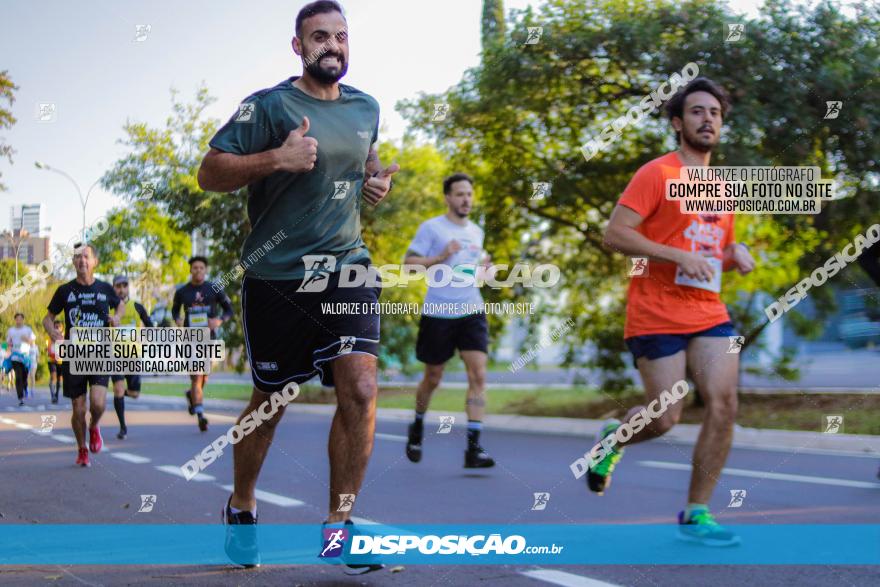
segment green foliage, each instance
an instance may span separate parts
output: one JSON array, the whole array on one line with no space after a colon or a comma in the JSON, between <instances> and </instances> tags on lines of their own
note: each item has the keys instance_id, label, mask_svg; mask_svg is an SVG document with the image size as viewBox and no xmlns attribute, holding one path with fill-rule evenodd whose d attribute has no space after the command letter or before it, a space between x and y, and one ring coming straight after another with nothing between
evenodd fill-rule
<instances>
[{"instance_id":1,"label":"green foliage","mask_svg":"<svg viewBox=\"0 0 880 587\"><path fill-rule=\"evenodd\" d=\"M8 70L4 70L0 72L0 102L7 102L10 108L15 100L14 92L19 89L12 81L8 74ZM11 128L17 120L12 114L11 110L5 107L0 107L0 129ZM15 152L13 148L0 138L0 158L5 158L12 164L12 154ZM6 186L0 181L0 191L6 191ZM1 178L3 173L0 173Z\"/></svg>"},{"instance_id":2,"label":"green foliage","mask_svg":"<svg viewBox=\"0 0 880 587\"><path fill-rule=\"evenodd\" d=\"M113 209L107 215L108 229L92 241L100 253L97 272L109 277L118 274L128 274L131 286L136 288L139 300L149 309L153 307L153 299L169 301L173 286L187 280L189 272L186 260L191 248L190 236L178 229L171 218L152 202L136 201L129 206Z\"/></svg>"},{"instance_id":3,"label":"green foliage","mask_svg":"<svg viewBox=\"0 0 880 587\"><path fill-rule=\"evenodd\" d=\"M690 61L697 63L702 74L726 86L733 101L720 147L713 156L714 165L813 165L839 180L846 198L826 205L819 216L738 217L737 238L750 244L760 263L756 272L744 278L726 275L725 300L750 343L767 321L754 299L758 291L777 298L875 219L880 145L875 139L880 126L876 65L880 60L880 6L857 5L858 15L850 19L827 1L806 9L781 0L769 0L760 19L745 19L731 14L723 3L701 0L683 2L631 0L549 0L536 11L515 12L508 23L506 41L485 49L482 64L466 72L460 83L441 95L425 95L397 106L416 130L430 135L456 168L474 174L482 187L486 231L497 263L517 258L559 264L565 282L549 308L545 303L541 313L576 319L578 327L568 341L579 346L585 339L599 346L599 357L593 361L607 371L617 371L623 364L612 357L619 349L626 279L625 259L602 248L602 231L621 192L640 165L676 147L671 133L659 111L627 129L608 151L586 162L579 149ZM810 291L821 315L835 306L831 286ZM724 43L725 23L745 22L746 39L737 43ZM824 120L826 100L843 99L843 112L838 119ZM531 201L532 182L552 182L551 196ZM527 26L543 26L543 36L538 44L524 45ZM433 103L450 104L445 121L432 121ZM802 321L791 321L806 335L811 329Z\"/></svg>"}]
</instances>

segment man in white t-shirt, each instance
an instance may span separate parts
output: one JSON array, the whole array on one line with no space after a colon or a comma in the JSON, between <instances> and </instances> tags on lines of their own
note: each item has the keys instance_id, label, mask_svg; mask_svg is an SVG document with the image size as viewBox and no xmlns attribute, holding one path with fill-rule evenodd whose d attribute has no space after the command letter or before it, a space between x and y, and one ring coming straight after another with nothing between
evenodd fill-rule
<instances>
[{"instance_id":1,"label":"man in white t-shirt","mask_svg":"<svg viewBox=\"0 0 880 587\"><path fill-rule=\"evenodd\" d=\"M473 180L466 174L458 173L444 179L443 186L447 208L446 214L427 220L421 224L406 253L405 264L423 266L427 269L428 289L420 322L416 350L417 359L425 364L424 376L418 387L414 422L410 425L405 454L414 464L421 460L424 416L432 394L441 381L445 363L458 351L467 369L468 385L466 408L468 417L465 468L484 468L494 466L494 461L481 447L479 441L485 405L485 378L488 355L488 325L476 279L477 270L489 260L483 258L483 230L468 219L473 203Z\"/></svg>"},{"instance_id":2,"label":"man in white t-shirt","mask_svg":"<svg viewBox=\"0 0 880 587\"><path fill-rule=\"evenodd\" d=\"M7 330L6 340L12 353L11 358L12 365L15 375L15 381L17 396L19 400L19 406L23 406L29 371L30 349L35 343L35 336L31 328L24 324L24 316L20 311L14 315L15 325Z\"/></svg>"}]
</instances>

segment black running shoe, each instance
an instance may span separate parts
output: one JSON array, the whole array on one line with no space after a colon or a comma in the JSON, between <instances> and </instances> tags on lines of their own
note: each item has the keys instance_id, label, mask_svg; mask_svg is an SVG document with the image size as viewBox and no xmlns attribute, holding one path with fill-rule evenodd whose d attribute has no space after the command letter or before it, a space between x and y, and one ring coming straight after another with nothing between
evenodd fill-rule
<instances>
[{"instance_id":1,"label":"black running shoe","mask_svg":"<svg viewBox=\"0 0 880 587\"><path fill-rule=\"evenodd\" d=\"M192 391L188 389L185 393L188 403L188 412L191 416L195 414L194 405L192 397Z\"/></svg>"},{"instance_id":2,"label":"black running shoe","mask_svg":"<svg viewBox=\"0 0 880 587\"><path fill-rule=\"evenodd\" d=\"M384 569L384 564L379 563L372 554L356 555L345 554L345 543L340 541L342 537L337 537L331 540L325 538L328 522L322 523L322 547L320 558L331 560L336 558L340 558L343 564L343 570L348 575L360 575L379 570ZM354 529L354 523L350 520L345 520L345 527L349 537L355 534ZM340 550L338 554L333 553L336 549Z\"/></svg>"},{"instance_id":3,"label":"black running shoe","mask_svg":"<svg viewBox=\"0 0 880 587\"><path fill-rule=\"evenodd\" d=\"M127 427L121 427L117 435L117 438L121 440L126 438L127 432Z\"/></svg>"},{"instance_id":4,"label":"black running shoe","mask_svg":"<svg viewBox=\"0 0 880 587\"><path fill-rule=\"evenodd\" d=\"M494 466L495 462L481 446L469 447L465 452L465 468L489 468Z\"/></svg>"},{"instance_id":5,"label":"black running shoe","mask_svg":"<svg viewBox=\"0 0 880 587\"><path fill-rule=\"evenodd\" d=\"M206 432L208 428L208 421L203 414L198 414L198 426L201 432Z\"/></svg>"},{"instance_id":6,"label":"black running shoe","mask_svg":"<svg viewBox=\"0 0 880 587\"><path fill-rule=\"evenodd\" d=\"M245 568L260 567L260 558L256 532L257 516L248 511L233 513L230 506L231 496L221 514L223 523L226 527L225 552L232 562Z\"/></svg>"},{"instance_id":7,"label":"black running shoe","mask_svg":"<svg viewBox=\"0 0 880 587\"><path fill-rule=\"evenodd\" d=\"M422 439L423 427L418 426L414 423L410 423L408 430L408 438L406 446L406 455L409 460L414 463L420 462L422 455Z\"/></svg>"}]
</instances>

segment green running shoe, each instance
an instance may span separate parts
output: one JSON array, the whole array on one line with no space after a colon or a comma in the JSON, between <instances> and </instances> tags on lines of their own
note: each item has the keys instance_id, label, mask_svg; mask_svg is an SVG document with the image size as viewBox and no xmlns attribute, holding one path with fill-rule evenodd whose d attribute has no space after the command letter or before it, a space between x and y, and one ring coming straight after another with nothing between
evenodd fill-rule
<instances>
[{"instance_id":1,"label":"green running shoe","mask_svg":"<svg viewBox=\"0 0 880 587\"><path fill-rule=\"evenodd\" d=\"M679 528L678 535L680 539L708 546L715 546L719 547L732 546L740 544L740 538L736 534L720 525L707 510L697 510L691 513L690 517L685 521L685 511L679 512Z\"/></svg>"},{"instance_id":2,"label":"green running shoe","mask_svg":"<svg viewBox=\"0 0 880 587\"><path fill-rule=\"evenodd\" d=\"M587 472L587 482L589 489L599 495L603 495L605 490L610 487L611 481L611 475L617 463L622 457L624 450L623 448L617 449L616 446L613 450L606 452L605 456L597 463L589 468ZM597 444L610 435L613 435L621 424L619 420L613 419L605 422L596 439Z\"/></svg>"}]
</instances>

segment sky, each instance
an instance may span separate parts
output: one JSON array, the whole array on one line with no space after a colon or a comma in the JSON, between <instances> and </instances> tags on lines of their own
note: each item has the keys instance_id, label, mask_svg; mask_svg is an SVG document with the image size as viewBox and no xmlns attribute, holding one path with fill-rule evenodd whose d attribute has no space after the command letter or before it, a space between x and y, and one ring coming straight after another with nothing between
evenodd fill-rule
<instances>
[{"instance_id":1,"label":"sky","mask_svg":"<svg viewBox=\"0 0 880 587\"><path fill-rule=\"evenodd\" d=\"M123 2L112 0L3 0L0 14L0 70L6 69L18 88L12 112L19 122L1 134L16 151L13 165L0 160L1 180L10 189L0 193L0 230L8 228L10 205L42 202L42 228L51 228L53 242L66 242L80 231L82 211L75 187L68 179L33 166L38 160L70 174L84 194L124 152L119 142L126 119L161 127L170 110L170 90L173 86L187 102L202 81L217 100L206 114L225 121L245 96L301 72L301 65L289 46L296 13L305 1L251 0L127 0ZM350 29L350 69L343 81L373 95L381 105L381 139L400 138L407 125L394 109L396 102L425 93L440 92L457 83L466 69L479 64L481 0L347 0L343 3ZM96 187L89 198L85 215L89 225L123 200ZM754 17L757 0L733 0L731 7ZM541 0L504 0L505 11L539 5ZM38 121L39 103L55 104L51 122ZM150 25L144 41L135 41L136 25Z\"/></svg>"}]
</instances>

